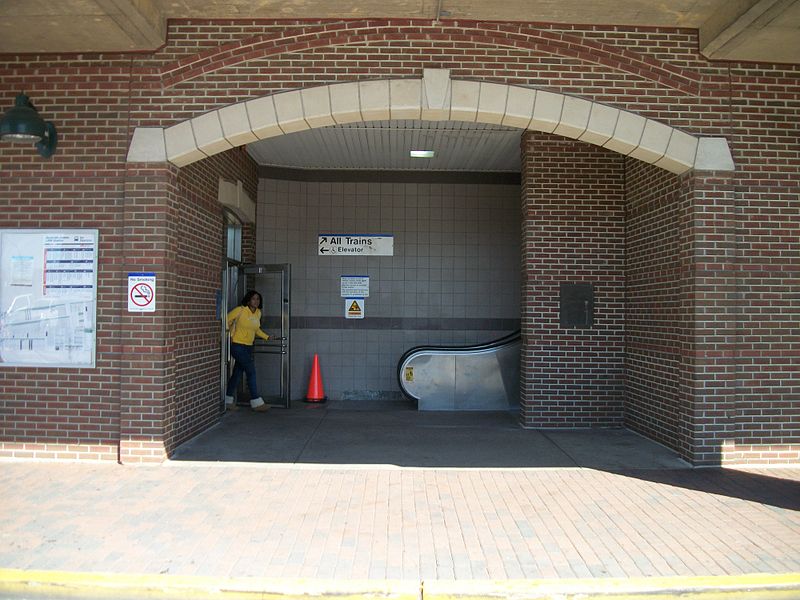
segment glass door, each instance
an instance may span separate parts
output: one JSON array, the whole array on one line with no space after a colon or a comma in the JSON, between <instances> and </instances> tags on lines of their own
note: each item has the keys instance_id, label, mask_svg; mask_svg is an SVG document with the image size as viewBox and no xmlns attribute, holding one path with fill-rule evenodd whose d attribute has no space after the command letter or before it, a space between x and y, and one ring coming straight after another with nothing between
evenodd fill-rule
<instances>
[{"instance_id":1,"label":"glass door","mask_svg":"<svg viewBox=\"0 0 800 600\"><path fill-rule=\"evenodd\" d=\"M271 337L266 341L255 338L254 351L259 392L268 405L290 408L290 362L291 334L290 330L291 274L290 264L275 264L269 265L243 264L229 260L223 275L222 311L223 357L221 396L224 402L225 386L233 366L230 357L229 340L225 325L225 315L240 303L247 290L255 290L261 294L263 300L261 329ZM239 393L238 398L245 398L244 393Z\"/></svg>"}]
</instances>

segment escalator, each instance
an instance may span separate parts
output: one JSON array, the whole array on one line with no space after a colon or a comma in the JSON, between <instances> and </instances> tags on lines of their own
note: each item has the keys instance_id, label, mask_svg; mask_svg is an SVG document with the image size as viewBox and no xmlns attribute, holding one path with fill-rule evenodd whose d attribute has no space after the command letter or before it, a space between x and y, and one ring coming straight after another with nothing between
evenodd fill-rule
<instances>
[{"instance_id":1,"label":"escalator","mask_svg":"<svg viewBox=\"0 0 800 600\"><path fill-rule=\"evenodd\" d=\"M418 410L488 411L513 409L518 406L520 369L521 331L485 344L466 346L420 346L412 348L403 355L398 364L397 376L401 391L408 398L417 402Z\"/></svg>"}]
</instances>

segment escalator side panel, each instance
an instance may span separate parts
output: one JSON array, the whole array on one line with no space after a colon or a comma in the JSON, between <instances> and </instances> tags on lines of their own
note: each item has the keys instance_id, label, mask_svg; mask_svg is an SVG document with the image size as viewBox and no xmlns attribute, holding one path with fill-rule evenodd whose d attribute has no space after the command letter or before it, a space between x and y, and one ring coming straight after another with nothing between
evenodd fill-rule
<instances>
[{"instance_id":1,"label":"escalator side panel","mask_svg":"<svg viewBox=\"0 0 800 600\"><path fill-rule=\"evenodd\" d=\"M510 408L518 408L520 399L521 360L522 341L520 337L515 343L506 347L499 358L501 365L501 370L503 377L503 384L506 391L506 397Z\"/></svg>"},{"instance_id":2,"label":"escalator side panel","mask_svg":"<svg viewBox=\"0 0 800 600\"><path fill-rule=\"evenodd\" d=\"M455 356L449 355L434 354L422 352L414 356L412 360L406 361L406 367L412 370L412 380L405 380L405 393L418 401L419 410L454 410L455 376Z\"/></svg>"},{"instance_id":3,"label":"escalator side panel","mask_svg":"<svg viewBox=\"0 0 800 600\"><path fill-rule=\"evenodd\" d=\"M479 356L468 354L456 354L456 388L454 402L454 410L507 410L518 405L519 375L519 343L514 346L505 346Z\"/></svg>"},{"instance_id":4,"label":"escalator side panel","mask_svg":"<svg viewBox=\"0 0 800 600\"><path fill-rule=\"evenodd\" d=\"M518 333L490 343L467 347L423 347L413 348L404 354L398 366L398 378L402 392L408 397L417 401L419 410L507 410L518 405L519 395L521 337Z\"/></svg>"}]
</instances>

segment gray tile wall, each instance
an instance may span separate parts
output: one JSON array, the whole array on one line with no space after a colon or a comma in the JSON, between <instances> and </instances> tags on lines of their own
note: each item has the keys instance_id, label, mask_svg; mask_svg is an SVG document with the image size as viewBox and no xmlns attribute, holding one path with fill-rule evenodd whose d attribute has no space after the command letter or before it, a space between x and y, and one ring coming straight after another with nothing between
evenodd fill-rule
<instances>
[{"instance_id":1,"label":"gray tile wall","mask_svg":"<svg viewBox=\"0 0 800 600\"><path fill-rule=\"evenodd\" d=\"M292 267L292 399L305 397L313 354L319 354L325 392L331 399L399 399L396 369L399 358L410 347L425 344L467 344L489 341L518 328L520 283L520 187L496 184L316 182L261 179L259 183L256 237L257 263L290 263ZM394 234L394 257L340 257L318 256L318 233ZM363 320L346 320L340 290L341 275L370 275L370 291Z\"/></svg>"}]
</instances>

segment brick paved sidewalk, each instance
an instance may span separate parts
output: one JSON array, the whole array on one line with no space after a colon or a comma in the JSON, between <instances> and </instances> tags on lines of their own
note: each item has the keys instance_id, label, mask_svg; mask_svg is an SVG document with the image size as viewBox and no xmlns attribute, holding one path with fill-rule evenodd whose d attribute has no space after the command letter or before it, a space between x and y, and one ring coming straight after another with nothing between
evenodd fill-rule
<instances>
[{"instance_id":1,"label":"brick paved sidewalk","mask_svg":"<svg viewBox=\"0 0 800 600\"><path fill-rule=\"evenodd\" d=\"M582 468L470 470L268 466L165 465L145 468L104 465L0 462L0 564L1 568L153 574L335 579L480 580L725 575L800 572L800 469L748 470L654 470L617 473Z\"/></svg>"}]
</instances>

